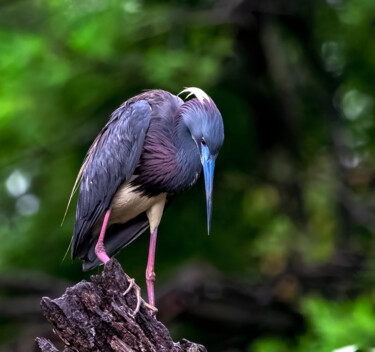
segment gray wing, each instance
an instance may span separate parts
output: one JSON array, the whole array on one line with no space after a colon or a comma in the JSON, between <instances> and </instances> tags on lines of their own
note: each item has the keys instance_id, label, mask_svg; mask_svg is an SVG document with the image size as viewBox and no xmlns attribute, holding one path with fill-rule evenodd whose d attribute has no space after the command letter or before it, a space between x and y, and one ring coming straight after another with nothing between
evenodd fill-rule
<instances>
[{"instance_id":1,"label":"gray wing","mask_svg":"<svg viewBox=\"0 0 375 352\"><path fill-rule=\"evenodd\" d=\"M81 182L76 212L76 218L72 243L72 258L82 256L87 250L86 246L92 241L91 236L92 227L110 206L112 200L119 187L131 178L141 155L144 142L144 138L150 122L151 114L151 107L144 99L133 103L126 103L115 111L108 122L90 148L80 172Z\"/></svg>"}]
</instances>

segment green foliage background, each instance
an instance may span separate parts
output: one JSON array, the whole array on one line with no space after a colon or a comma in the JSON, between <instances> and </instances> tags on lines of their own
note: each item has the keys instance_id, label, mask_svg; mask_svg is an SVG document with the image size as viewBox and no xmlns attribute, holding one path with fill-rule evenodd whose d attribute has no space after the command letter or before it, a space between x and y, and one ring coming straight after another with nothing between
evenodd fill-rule
<instances>
[{"instance_id":1,"label":"green foliage background","mask_svg":"<svg viewBox=\"0 0 375 352\"><path fill-rule=\"evenodd\" d=\"M226 139L216 166L214 207L211 236L206 236L206 218L203 185L201 181L189 192L178 198L163 218L157 248L157 282L166 281L178 268L193 262L206 262L246 284L275 280L290 272L290 267L322 268L343 253L352 253L361 258L361 269L348 279L339 294L330 294L324 285L309 290L295 273L291 284L286 284L274 294L297 308L307 322L305 331L292 338L275 334L248 341L246 350L256 352L291 351L330 351L343 346L375 347L374 284L374 161L375 3L369 0L320 0L303 3L283 1L249 2L213 1L57 0L17 1L0 2L0 272L23 269L45 272L56 277L77 281L89 275L82 273L79 262L63 258L68 247L74 222L74 203L70 208L64 224L60 225L74 180L88 147L113 110L125 100L145 89L162 88L177 94L183 87L196 86L205 90L215 101L224 118ZM149 236L143 236L118 256L124 268L142 287ZM17 330L7 329L2 339L5 347ZM253 41L255 35L262 50L257 51ZM276 114L268 114L269 106L275 106ZM303 33L296 24L305 23Z\"/></svg>"}]
</instances>

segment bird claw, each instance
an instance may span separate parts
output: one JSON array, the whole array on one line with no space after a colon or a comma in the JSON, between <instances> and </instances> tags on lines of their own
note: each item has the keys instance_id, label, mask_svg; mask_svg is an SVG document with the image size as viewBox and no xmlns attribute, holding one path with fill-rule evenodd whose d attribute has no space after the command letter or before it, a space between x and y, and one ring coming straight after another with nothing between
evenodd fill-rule
<instances>
[{"instance_id":1,"label":"bird claw","mask_svg":"<svg viewBox=\"0 0 375 352\"><path fill-rule=\"evenodd\" d=\"M122 295L124 296L128 294L133 287L134 289L137 301L137 304L134 310L130 315L134 318L139 311L142 299L140 294L140 290L139 286L135 284L135 279L132 278L128 280L129 284L129 285L125 291ZM143 300L144 306L148 308L151 314L152 315L156 314L157 311L158 313L158 309L150 304L144 301Z\"/></svg>"},{"instance_id":2,"label":"bird claw","mask_svg":"<svg viewBox=\"0 0 375 352\"><path fill-rule=\"evenodd\" d=\"M132 288L135 284L135 279L131 278L129 280L128 278L129 285L125 291L125 292L121 295L126 296L128 293Z\"/></svg>"},{"instance_id":3,"label":"bird claw","mask_svg":"<svg viewBox=\"0 0 375 352\"><path fill-rule=\"evenodd\" d=\"M154 306L146 302L144 302L144 305L149 309L150 313L150 314L154 316L158 311L158 309Z\"/></svg>"},{"instance_id":4,"label":"bird claw","mask_svg":"<svg viewBox=\"0 0 375 352\"><path fill-rule=\"evenodd\" d=\"M135 279L128 279L129 285L126 290L122 295L124 296L128 294L133 287L134 289L137 301L137 304L134 310L130 315L134 318L138 312L140 308L141 299L140 294L140 290L139 286L135 284Z\"/></svg>"}]
</instances>

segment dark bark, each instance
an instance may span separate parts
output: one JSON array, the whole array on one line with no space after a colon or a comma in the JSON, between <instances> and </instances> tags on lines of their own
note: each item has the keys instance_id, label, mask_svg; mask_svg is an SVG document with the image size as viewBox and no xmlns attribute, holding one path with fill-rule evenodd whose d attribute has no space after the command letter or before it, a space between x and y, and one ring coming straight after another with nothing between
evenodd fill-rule
<instances>
[{"instance_id":1,"label":"dark bark","mask_svg":"<svg viewBox=\"0 0 375 352\"><path fill-rule=\"evenodd\" d=\"M53 327L54 332L65 344L64 352L73 351L87 352L92 351L122 351L126 352L135 351L165 351L180 352L206 351L205 347L185 340L174 343L166 327L152 316L141 300L141 306L139 312L133 317L133 313L137 303L137 298L133 287L126 295L122 295L129 286L129 277L125 274L117 260L113 259L105 265L102 275L91 276L91 282L83 281L70 288L60 297L53 300L47 297L42 298L41 305L44 315ZM41 351L59 351L49 339L37 338L37 343Z\"/></svg>"}]
</instances>

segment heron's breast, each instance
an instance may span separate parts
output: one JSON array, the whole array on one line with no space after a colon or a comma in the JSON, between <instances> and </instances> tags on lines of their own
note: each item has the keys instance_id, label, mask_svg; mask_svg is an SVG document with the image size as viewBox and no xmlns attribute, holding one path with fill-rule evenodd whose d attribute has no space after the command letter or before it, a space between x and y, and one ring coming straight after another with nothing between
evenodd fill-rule
<instances>
[{"instance_id":1,"label":"heron's breast","mask_svg":"<svg viewBox=\"0 0 375 352\"><path fill-rule=\"evenodd\" d=\"M112 209L109 221L109 225L116 223L125 223L140 214L148 211L153 208L156 204L165 203L166 199L166 193L162 193L151 197L144 195L138 191L136 191L136 187L130 185L130 183L127 183L120 188L115 195L112 201L111 206Z\"/></svg>"}]
</instances>

